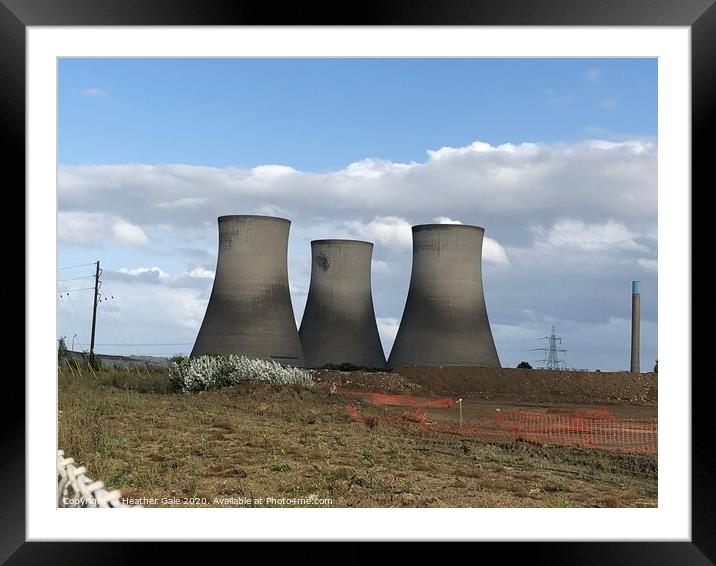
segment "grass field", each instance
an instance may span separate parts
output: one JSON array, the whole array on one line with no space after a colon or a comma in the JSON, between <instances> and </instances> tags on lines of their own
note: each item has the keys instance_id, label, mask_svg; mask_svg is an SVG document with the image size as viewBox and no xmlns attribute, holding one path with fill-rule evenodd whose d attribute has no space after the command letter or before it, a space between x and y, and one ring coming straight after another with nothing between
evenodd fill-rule
<instances>
[{"instance_id":1,"label":"grass field","mask_svg":"<svg viewBox=\"0 0 716 566\"><path fill-rule=\"evenodd\" d=\"M656 455L624 454L557 446L541 446L523 442L487 443L478 440L431 432L412 422L398 428L381 425L384 407L360 406L361 415L378 426L347 422L346 399L330 393L327 383L310 388L247 385L196 394L171 394L165 372L143 373L108 370L94 374L61 372L59 382L59 448L89 470L87 475L121 491L124 497L158 499L156 506L168 506L162 498L196 498L203 507L237 506L229 498L263 499L258 505L276 506L266 498L317 498L335 507L654 507L657 503Z\"/></svg>"}]
</instances>

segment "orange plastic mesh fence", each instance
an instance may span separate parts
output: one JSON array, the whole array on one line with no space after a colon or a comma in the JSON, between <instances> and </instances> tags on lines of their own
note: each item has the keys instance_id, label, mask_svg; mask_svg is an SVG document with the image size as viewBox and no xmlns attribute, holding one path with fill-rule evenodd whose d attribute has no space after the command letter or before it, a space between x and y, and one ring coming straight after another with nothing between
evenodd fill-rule
<instances>
[{"instance_id":1,"label":"orange plastic mesh fence","mask_svg":"<svg viewBox=\"0 0 716 566\"><path fill-rule=\"evenodd\" d=\"M408 406L425 408L429 407L434 408L449 408L456 402L449 398L425 398L415 397L411 395L388 394L372 392L370 394L370 401L373 405Z\"/></svg>"},{"instance_id":2,"label":"orange plastic mesh fence","mask_svg":"<svg viewBox=\"0 0 716 566\"><path fill-rule=\"evenodd\" d=\"M371 391L349 390L344 389L340 392L345 395L351 395L364 397L370 403L377 406L406 406L428 408L449 408L456 403L453 399L445 397L438 398L416 397L409 394L389 394Z\"/></svg>"},{"instance_id":3,"label":"orange plastic mesh fence","mask_svg":"<svg viewBox=\"0 0 716 566\"><path fill-rule=\"evenodd\" d=\"M429 419L428 408L449 408L455 403L449 399L416 398L409 395L393 395L368 392L360 392L374 405L411 406L416 408L413 413L386 413L375 420L382 426L407 427L418 425L421 430L451 434L499 442L521 440L542 444L556 444L637 453L656 453L658 446L658 422L656 418L639 420L631 419L618 419L607 408L566 410L562 409L549 409L545 411L533 411L518 409L499 410L492 416L485 416L476 420L468 420L461 425L454 417L454 409L448 412L436 411L434 420ZM348 407L349 421L359 421L356 406L352 402Z\"/></svg>"},{"instance_id":4,"label":"orange plastic mesh fence","mask_svg":"<svg viewBox=\"0 0 716 566\"><path fill-rule=\"evenodd\" d=\"M576 417L587 419L592 419L615 420L616 418L614 414L607 408L603 407L599 407L594 409L574 409L570 410L564 409L547 409L547 414L567 414Z\"/></svg>"},{"instance_id":5,"label":"orange plastic mesh fence","mask_svg":"<svg viewBox=\"0 0 716 566\"><path fill-rule=\"evenodd\" d=\"M585 418L579 410L557 414L535 411L528 411L517 409L498 412L495 417L495 422L500 429L510 431L515 437L535 442L608 448L630 451L651 453L657 451L658 423L657 418L644 420L616 419L613 415L589 416Z\"/></svg>"},{"instance_id":6,"label":"orange plastic mesh fence","mask_svg":"<svg viewBox=\"0 0 716 566\"><path fill-rule=\"evenodd\" d=\"M358 421L357 414L357 410L356 406L352 403L351 403L347 405L347 410L348 418L349 422L354 422Z\"/></svg>"}]
</instances>

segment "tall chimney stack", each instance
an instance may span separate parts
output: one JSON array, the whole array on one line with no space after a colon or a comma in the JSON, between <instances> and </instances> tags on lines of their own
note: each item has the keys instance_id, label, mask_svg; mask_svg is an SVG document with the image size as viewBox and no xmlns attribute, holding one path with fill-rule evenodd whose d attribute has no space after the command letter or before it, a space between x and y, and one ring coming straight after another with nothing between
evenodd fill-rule
<instances>
[{"instance_id":1,"label":"tall chimney stack","mask_svg":"<svg viewBox=\"0 0 716 566\"><path fill-rule=\"evenodd\" d=\"M631 338L631 359L630 372L640 372L640 298L639 281L632 281L632 315Z\"/></svg>"}]
</instances>

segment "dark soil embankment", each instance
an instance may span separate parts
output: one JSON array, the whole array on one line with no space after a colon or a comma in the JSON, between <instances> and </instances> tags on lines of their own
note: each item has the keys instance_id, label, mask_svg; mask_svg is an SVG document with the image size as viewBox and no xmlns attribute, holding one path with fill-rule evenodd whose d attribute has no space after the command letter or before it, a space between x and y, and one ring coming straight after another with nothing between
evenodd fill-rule
<instances>
[{"instance_id":1,"label":"dark soil embankment","mask_svg":"<svg viewBox=\"0 0 716 566\"><path fill-rule=\"evenodd\" d=\"M510 368L490 368L455 366L421 366L402 368L398 371L386 372L375 372L322 370L314 374L315 380L327 386L333 383L344 388L358 388L393 393L410 393L424 395L445 395L467 399L539 403L568 403L581 404L626 403L656 405L657 401L657 374L653 373L561 371L533 370Z\"/></svg>"},{"instance_id":2,"label":"dark soil embankment","mask_svg":"<svg viewBox=\"0 0 716 566\"><path fill-rule=\"evenodd\" d=\"M355 388L390 393L414 393L420 391L431 392L430 387L424 387L419 384L409 382L396 372L339 371L335 370L316 370L313 375L315 381L328 387L333 383L344 389L351 389Z\"/></svg>"},{"instance_id":3,"label":"dark soil embankment","mask_svg":"<svg viewBox=\"0 0 716 566\"><path fill-rule=\"evenodd\" d=\"M657 404L657 374L653 373L563 371L533 370L526 369L443 366L439 367L403 367L398 371L404 382L420 386L424 390L438 394L456 396L471 399L500 399L527 402L556 402L585 404L596 403L624 403Z\"/></svg>"}]
</instances>

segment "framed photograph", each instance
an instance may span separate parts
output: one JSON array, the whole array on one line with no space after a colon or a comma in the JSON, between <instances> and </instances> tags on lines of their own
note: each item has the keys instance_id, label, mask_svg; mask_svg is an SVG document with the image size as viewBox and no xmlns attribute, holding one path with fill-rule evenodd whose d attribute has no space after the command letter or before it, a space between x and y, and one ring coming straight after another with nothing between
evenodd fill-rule
<instances>
[{"instance_id":1,"label":"framed photograph","mask_svg":"<svg viewBox=\"0 0 716 566\"><path fill-rule=\"evenodd\" d=\"M705 167L716 79L712 50L716 11L710 0L590 4L586 2L384 3L363 5L353 19L309 6L277 13L257 4L179 4L0 0L2 99L8 161L26 188L26 387L8 379L8 399L25 399L25 418L6 416L1 558L9 564L125 562L146 551L146 541L473 541L511 543L510 554L562 563L714 563L714 459L709 450L705 380L691 380L691 193ZM162 545L161 556L187 557L186 546Z\"/></svg>"}]
</instances>

